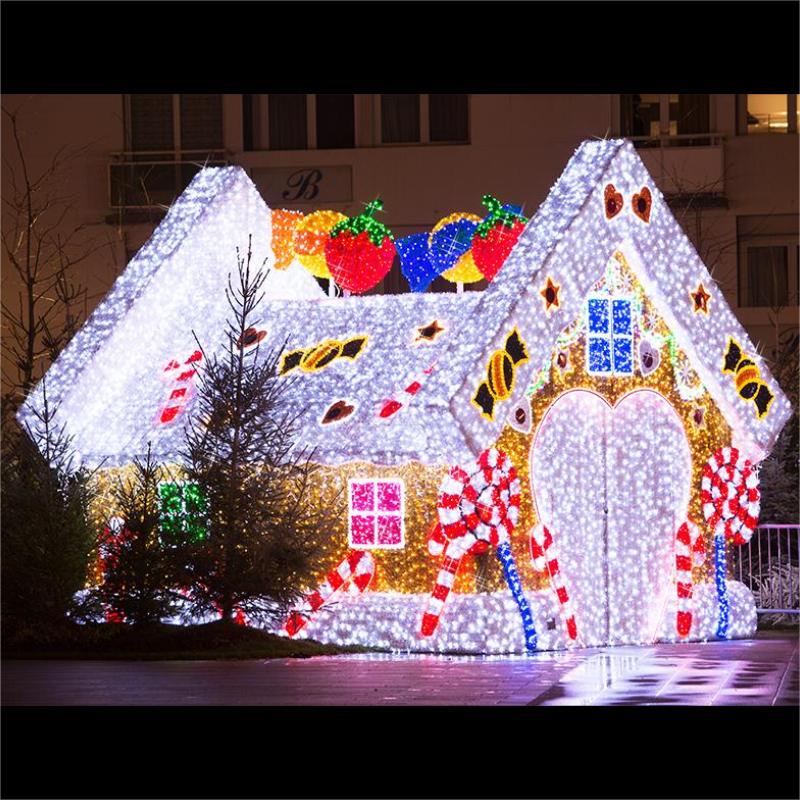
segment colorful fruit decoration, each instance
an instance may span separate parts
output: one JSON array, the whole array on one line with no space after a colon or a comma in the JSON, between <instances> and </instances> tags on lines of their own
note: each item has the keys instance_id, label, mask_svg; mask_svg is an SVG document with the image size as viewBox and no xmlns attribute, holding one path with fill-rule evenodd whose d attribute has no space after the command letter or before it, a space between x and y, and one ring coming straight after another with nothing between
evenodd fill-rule
<instances>
[{"instance_id":1,"label":"colorful fruit decoration","mask_svg":"<svg viewBox=\"0 0 800 800\"><path fill-rule=\"evenodd\" d=\"M348 218L340 212L329 210L322 210L311 213L298 223L295 229L293 244L295 255L303 266L314 276L327 279L331 277L326 261L325 252L325 246L330 233L335 226Z\"/></svg>"},{"instance_id":2,"label":"colorful fruit decoration","mask_svg":"<svg viewBox=\"0 0 800 800\"><path fill-rule=\"evenodd\" d=\"M294 243L295 232L298 225L302 220L304 216L303 212L298 210L275 209L271 212L272 230L272 247L274 260L271 266L278 270L284 270L289 267L295 256Z\"/></svg>"},{"instance_id":3,"label":"colorful fruit decoration","mask_svg":"<svg viewBox=\"0 0 800 800\"><path fill-rule=\"evenodd\" d=\"M499 270L519 238L528 220L519 213L490 195L484 195L481 202L490 212L478 226L472 239L471 253L475 264L487 280L491 281Z\"/></svg>"},{"instance_id":4,"label":"colorful fruit decoration","mask_svg":"<svg viewBox=\"0 0 800 800\"><path fill-rule=\"evenodd\" d=\"M440 272L432 261L428 243L429 234L423 232L413 234L397 240L395 244L400 261L401 272L407 281L412 292L425 292Z\"/></svg>"},{"instance_id":5,"label":"colorful fruit decoration","mask_svg":"<svg viewBox=\"0 0 800 800\"><path fill-rule=\"evenodd\" d=\"M337 284L347 291L357 294L364 293L379 283L391 268L396 251L392 234L386 226L374 218L375 212L383 209L383 203L377 199L368 204L364 212L356 216L342 221L333 228L325 245L325 256L330 275Z\"/></svg>"},{"instance_id":6,"label":"colorful fruit decoration","mask_svg":"<svg viewBox=\"0 0 800 800\"><path fill-rule=\"evenodd\" d=\"M472 238L482 219L476 215L464 212L455 212L440 220L433 228L428 238L431 259L438 271L448 280L455 283L473 283L483 279L483 275L475 264L470 251Z\"/></svg>"}]
</instances>

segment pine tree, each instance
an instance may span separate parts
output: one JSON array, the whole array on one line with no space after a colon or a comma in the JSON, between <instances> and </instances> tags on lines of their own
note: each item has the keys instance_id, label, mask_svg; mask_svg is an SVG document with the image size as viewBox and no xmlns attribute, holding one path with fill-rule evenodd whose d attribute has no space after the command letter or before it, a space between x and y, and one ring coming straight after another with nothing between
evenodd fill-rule
<instances>
[{"instance_id":1,"label":"pine tree","mask_svg":"<svg viewBox=\"0 0 800 800\"><path fill-rule=\"evenodd\" d=\"M103 566L104 580L94 591L95 598L102 604L108 620L138 624L158 623L165 617L175 615L183 598L179 591L181 558L179 543L165 539L162 533L159 487L164 473L154 460L148 443L146 458L133 460L131 474L126 478L120 478L113 491L115 517L109 521L99 546Z\"/></svg>"},{"instance_id":2,"label":"pine tree","mask_svg":"<svg viewBox=\"0 0 800 800\"><path fill-rule=\"evenodd\" d=\"M2 607L4 624L12 628L22 625L59 625L72 608L75 595L84 587L90 554L95 545L95 534L88 511L91 498L89 475L85 469L73 469L74 458L70 439L56 422L57 408L49 405L45 384L42 409L35 411L35 423L23 431L11 415L4 417L2 486Z\"/></svg>"},{"instance_id":3,"label":"pine tree","mask_svg":"<svg viewBox=\"0 0 800 800\"><path fill-rule=\"evenodd\" d=\"M196 407L187 428L184 459L188 479L198 485L208 507L207 535L188 544L186 583L191 591L191 614L218 613L226 622L242 611L250 621L275 625L284 617L313 573L314 537L321 520L309 502L309 482L313 469L306 452L296 446L297 417L287 410L284 398L289 379L277 377L281 351L261 352L258 346L248 348L248 329L253 325L254 313L263 299L264 269L251 271L251 244L243 258L237 249L238 274L235 287L229 274L226 295L231 313L226 331L227 347L221 355L204 355L204 366L198 377Z\"/></svg>"}]
</instances>

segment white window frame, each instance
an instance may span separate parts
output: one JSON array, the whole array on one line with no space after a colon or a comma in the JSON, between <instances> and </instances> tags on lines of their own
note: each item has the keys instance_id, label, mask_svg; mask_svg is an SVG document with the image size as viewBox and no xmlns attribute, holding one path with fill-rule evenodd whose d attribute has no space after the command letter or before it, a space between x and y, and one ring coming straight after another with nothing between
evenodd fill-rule
<instances>
[{"instance_id":1,"label":"white window frame","mask_svg":"<svg viewBox=\"0 0 800 800\"><path fill-rule=\"evenodd\" d=\"M348 543L351 548L356 549L385 550L398 550L405 548L405 487L403 479L382 477L376 478L357 478L348 478ZM377 483L394 483L399 485L400 491L400 511L378 511L377 506L378 490ZM379 515L386 516L399 517L400 523L400 542L395 544L382 544L377 541L378 527L377 519ZM353 484L372 484L374 489L374 506L371 511L354 510L352 506L352 488ZM353 541L352 521L354 517L362 517L371 516L375 518L373 531L374 537L374 544L357 543Z\"/></svg>"},{"instance_id":2,"label":"white window frame","mask_svg":"<svg viewBox=\"0 0 800 800\"><path fill-rule=\"evenodd\" d=\"M610 378L617 376L631 376L635 374L633 344L633 297L626 294L608 294L595 292L588 295L586 302L586 370L587 374L598 377ZM611 371L595 371L590 368L590 358L589 351L591 339L605 339L609 343L611 363ZM608 300L608 330L605 334L589 331L589 304L590 300ZM627 334L615 334L613 328L613 302L626 299L630 304L631 310L631 332ZM626 339L631 341L631 370L627 372L618 371L615 366L614 351L614 339Z\"/></svg>"}]
</instances>

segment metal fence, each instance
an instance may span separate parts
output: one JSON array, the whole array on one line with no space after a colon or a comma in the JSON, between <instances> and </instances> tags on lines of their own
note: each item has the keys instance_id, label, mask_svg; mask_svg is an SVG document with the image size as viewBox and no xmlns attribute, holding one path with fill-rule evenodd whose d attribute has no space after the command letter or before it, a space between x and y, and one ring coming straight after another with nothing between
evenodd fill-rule
<instances>
[{"instance_id":1,"label":"metal fence","mask_svg":"<svg viewBox=\"0 0 800 800\"><path fill-rule=\"evenodd\" d=\"M779 622L789 621L800 622L800 525L763 525L758 527L748 544L734 548L734 577L750 588L756 599L757 613L768 616L769 621Z\"/></svg>"}]
</instances>

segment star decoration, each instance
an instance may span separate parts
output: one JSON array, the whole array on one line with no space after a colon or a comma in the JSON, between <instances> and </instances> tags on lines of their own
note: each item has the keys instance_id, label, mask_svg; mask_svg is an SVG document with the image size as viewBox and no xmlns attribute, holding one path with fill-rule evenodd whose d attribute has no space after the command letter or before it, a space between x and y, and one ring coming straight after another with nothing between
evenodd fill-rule
<instances>
[{"instance_id":1,"label":"star decoration","mask_svg":"<svg viewBox=\"0 0 800 800\"><path fill-rule=\"evenodd\" d=\"M439 325L438 319L433 321L433 322L425 326L419 327L417 329L417 335L414 341L417 342L434 342L440 334L446 329Z\"/></svg>"},{"instance_id":2,"label":"star decoration","mask_svg":"<svg viewBox=\"0 0 800 800\"><path fill-rule=\"evenodd\" d=\"M711 294L707 293L702 283L701 282L695 291L690 293L694 304L693 309L695 313L703 312L703 313L708 314L708 301L710 300Z\"/></svg>"},{"instance_id":3,"label":"star decoration","mask_svg":"<svg viewBox=\"0 0 800 800\"><path fill-rule=\"evenodd\" d=\"M560 306L558 294L561 286L555 284L550 276L548 276L546 287L539 292L545 301L546 305L545 310L549 312L550 308L554 306L558 308Z\"/></svg>"}]
</instances>

